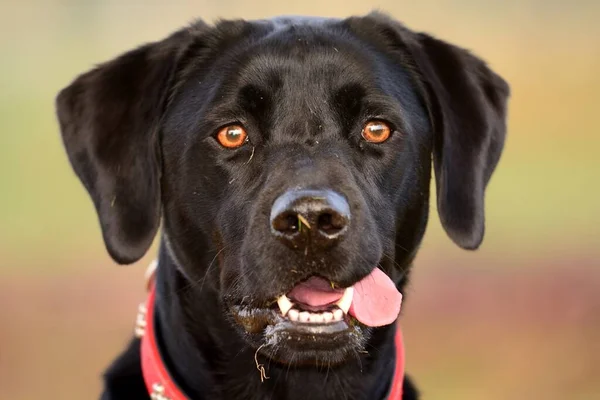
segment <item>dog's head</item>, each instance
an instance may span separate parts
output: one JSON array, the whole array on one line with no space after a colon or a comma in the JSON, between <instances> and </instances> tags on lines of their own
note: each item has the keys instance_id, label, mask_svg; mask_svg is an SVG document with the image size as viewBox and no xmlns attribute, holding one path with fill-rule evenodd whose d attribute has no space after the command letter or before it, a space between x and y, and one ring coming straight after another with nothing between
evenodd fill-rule
<instances>
[{"instance_id":1,"label":"dog's head","mask_svg":"<svg viewBox=\"0 0 600 400\"><path fill-rule=\"evenodd\" d=\"M126 264L138 260L147 251L163 219L166 246L199 303L208 294L219 299L222 309L203 312L219 312L255 348L265 345L265 351L277 360L341 362L365 347L374 327L390 325L398 316L402 287L427 223L431 158L435 169L439 215L446 232L457 245L470 250L479 247L484 234L484 191L503 149L508 85L479 59L468 52L427 35L414 32L378 13L344 20L283 18L266 21L222 21L212 28L199 21L161 41L140 47L77 78L57 99L58 116L69 159L96 206L107 250L117 262Z\"/></svg>"}]
</instances>

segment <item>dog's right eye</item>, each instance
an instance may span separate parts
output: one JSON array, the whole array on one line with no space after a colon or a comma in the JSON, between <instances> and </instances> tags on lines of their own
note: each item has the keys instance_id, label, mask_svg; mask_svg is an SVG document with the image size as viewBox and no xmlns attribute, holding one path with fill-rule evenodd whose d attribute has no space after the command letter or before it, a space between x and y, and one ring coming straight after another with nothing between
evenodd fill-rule
<instances>
[{"instance_id":1,"label":"dog's right eye","mask_svg":"<svg viewBox=\"0 0 600 400\"><path fill-rule=\"evenodd\" d=\"M362 133L363 138L367 141L373 143L382 143L390 137L392 129L390 127L386 122L378 120L370 120L364 127Z\"/></svg>"},{"instance_id":2,"label":"dog's right eye","mask_svg":"<svg viewBox=\"0 0 600 400\"><path fill-rule=\"evenodd\" d=\"M231 149L241 147L247 140L247 132L242 126L238 125L230 125L221 129L217 134L216 138L219 143L224 147Z\"/></svg>"}]
</instances>

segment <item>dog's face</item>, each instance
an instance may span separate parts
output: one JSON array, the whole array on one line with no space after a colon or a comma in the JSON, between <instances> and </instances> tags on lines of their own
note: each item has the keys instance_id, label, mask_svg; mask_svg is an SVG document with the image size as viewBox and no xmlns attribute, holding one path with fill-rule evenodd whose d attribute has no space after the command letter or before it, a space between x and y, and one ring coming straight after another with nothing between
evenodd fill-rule
<instances>
[{"instance_id":1,"label":"dog's face","mask_svg":"<svg viewBox=\"0 0 600 400\"><path fill-rule=\"evenodd\" d=\"M412 250L421 233L429 179L429 168L432 140L427 113L409 74L402 68L386 68L384 55L329 33L327 28L298 26L267 35L250 27L250 35L260 39L242 40L215 62L208 73L202 64L189 66L179 89L173 97L162 128L164 222L172 250L193 280L204 279L206 261L203 253L206 247L197 245L209 236L218 255L213 266L221 271L220 294L236 320L250 334L254 344L288 342L282 351L293 347L296 360L316 347L332 352L327 359L338 360L364 343L365 331L350 317L344 318L350 304L339 306L345 288L351 287L379 267L399 281L405 271L394 266L396 232L414 240L400 245ZM309 279L319 298L292 290ZM293 306L289 316L287 307L275 301L288 293ZM409 204L415 204L419 224L409 221Z\"/></svg>"},{"instance_id":2,"label":"dog's face","mask_svg":"<svg viewBox=\"0 0 600 400\"><path fill-rule=\"evenodd\" d=\"M220 309L203 308L203 312L218 313L251 345L281 362L340 363L364 349L374 329L391 324L397 317L406 274L423 235L427 217L432 155L436 169L439 211L448 235L463 248L476 248L483 238L483 194L502 149L507 85L471 54L425 35L416 34L379 14L345 20L283 19L256 22L230 21L211 27L199 23L168 38L133 51L78 78L58 98L58 113L69 158L96 205L108 250L116 261L127 264L140 258L148 248L163 217L166 245L199 304L209 296L220 298Z\"/></svg>"}]
</instances>

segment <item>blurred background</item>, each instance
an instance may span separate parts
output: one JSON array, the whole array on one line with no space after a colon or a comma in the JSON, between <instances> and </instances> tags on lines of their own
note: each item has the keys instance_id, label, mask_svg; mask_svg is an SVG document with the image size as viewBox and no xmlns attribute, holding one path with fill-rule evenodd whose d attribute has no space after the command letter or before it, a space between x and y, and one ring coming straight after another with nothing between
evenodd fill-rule
<instances>
[{"instance_id":1,"label":"blurred background","mask_svg":"<svg viewBox=\"0 0 600 400\"><path fill-rule=\"evenodd\" d=\"M441 230L433 202L429 229L417 262L402 321L407 342L408 368L427 399L600 399L600 163L597 158L600 145L600 1L519 0L333 1L312 0L294 1L135 1L1 0L0 5L0 308L0 399L98 399L101 372L123 347L131 335L138 302L144 298L142 275L152 253L137 265L117 267L106 254L92 203L71 170L64 152L54 115L54 95L76 75L143 42L157 40L199 16L208 21L221 17L259 18L283 14L338 16L365 13L376 7L388 12L414 29L426 31L474 51L511 83L512 95L509 105L509 133L505 151L487 192L487 237L479 252L467 252L454 247Z\"/></svg>"}]
</instances>

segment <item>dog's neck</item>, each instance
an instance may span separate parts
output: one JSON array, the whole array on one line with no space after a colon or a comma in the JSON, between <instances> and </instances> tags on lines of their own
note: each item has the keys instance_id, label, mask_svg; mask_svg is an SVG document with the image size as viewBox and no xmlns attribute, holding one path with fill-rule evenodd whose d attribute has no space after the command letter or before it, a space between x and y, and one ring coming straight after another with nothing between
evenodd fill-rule
<instances>
[{"instance_id":1,"label":"dog's neck","mask_svg":"<svg viewBox=\"0 0 600 400\"><path fill-rule=\"evenodd\" d=\"M338 367L299 367L277 364L261 357L258 362L264 363L267 379L261 382L261 376L256 366L255 351L242 340L222 314L207 311L222 309L216 291L207 285L199 299L197 290L191 290L191 285L178 270L176 264L166 251L161 251L157 281L156 317L158 338L167 367L181 389L192 399L227 399L254 400L275 398L285 400L307 399L324 400L344 398L355 399L385 399L394 372L394 332L392 328L378 330L372 337L369 348L371 352Z\"/></svg>"}]
</instances>

